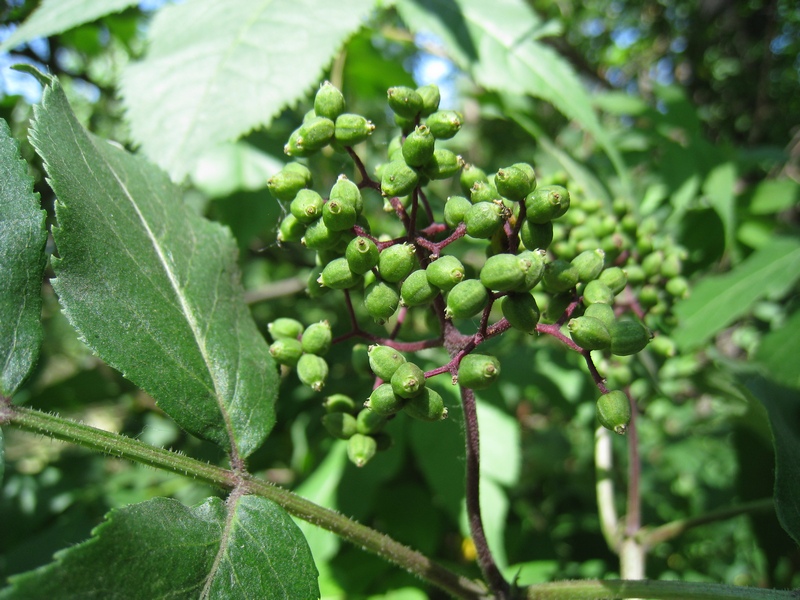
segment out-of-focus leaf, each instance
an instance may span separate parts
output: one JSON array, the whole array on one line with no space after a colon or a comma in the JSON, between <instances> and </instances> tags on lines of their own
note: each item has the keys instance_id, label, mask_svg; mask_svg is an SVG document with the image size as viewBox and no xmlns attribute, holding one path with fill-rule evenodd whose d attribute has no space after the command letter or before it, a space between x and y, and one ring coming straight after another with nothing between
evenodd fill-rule
<instances>
[{"instance_id":1,"label":"out-of-focus leaf","mask_svg":"<svg viewBox=\"0 0 800 600\"><path fill-rule=\"evenodd\" d=\"M233 455L246 456L259 447L274 424L274 402L277 391L277 373L265 342L245 305L236 260L236 245L227 229L200 217L182 203L180 194L165 175L149 163L87 133L77 121L57 80L50 81L37 112L31 141L43 159L58 201L55 210L60 225L53 233L61 258L53 263L57 276L53 283L68 318L90 348L155 398L161 407L185 430L214 442Z\"/></svg>"},{"instance_id":2,"label":"out-of-focus leaf","mask_svg":"<svg viewBox=\"0 0 800 600\"><path fill-rule=\"evenodd\" d=\"M797 391L779 386L761 377L746 381L747 388L766 408L771 426L776 459L775 478L775 506L777 514L783 528L800 545L800 476L800 416L800 395ZM790 360L796 357L786 357Z\"/></svg>"},{"instance_id":3,"label":"out-of-focus leaf","mask_svg":"<svg viewBox=\"0 0 800 600\"><path fill-rule=\"evenodd\" d=\"M593 96L593 104L600 109L611 114L618 115L627 115L634 116L643 114L651 110L646 102L640 97L622 92L607 92Z\"/></svg>"},{"instance_id":4,"label":"out-of-focus leaf","mask_svg":"<svg viewBox=\"0 0 800 600\"><path fill-rule=\"evenodd\" d=\"M10 579L11 586L0 595L3 600L81 597L132 599L180 597L313 599L319 597L316 568L302 534L286 512L272 501L253 496L241 496L233 502L212 498L191 509L174 500L159 498L111 511L89 540L56 554L54 563Z\"/></svg>"},{"instance_id":5,"label":"out-of-focus leaf","mask_svg":"<svg viewBox=\"0 0 800 600\"><path fill-rule=\"evenodd\" d=\"M200 156L192 172L191 179L198 188L212 198L227 196L237 191L244 190L250 191L266 188L267 180L284 166L284 162L259 150L251 145L243 142L220 145ZM265 192L265 197L269 195Z\"/></svg>"},{"instance_id":6,"label":"out-of-focus leaf","mask_svg":"<svg viewBox=\"0 0 800 600\"><path fill-rule=\"evenodd\" d=\"M27 171L27 164L20 158L19 148L4 120L0 120L0 394L11 397L27 377L37 360L42 339L41 312L42 305L41 286L46 259L44 249L47 236L45 228L45 214L40 207L38 194L33 192L33 183Z\"/></svg>"},{"instance_id":7,"label":"out-of-focus leaf","mask_svg":"<svg viewBox=\"0 0 800 600\"><path fill-rule=\"evenodd\" d=\"M0 428L0 485L2 485L4 474L4 469L5 465L4 460L5 460L4 441L3 435L2 428Z\"/></svg>"},{"instance_id":8,"label":"out-of-focus leaf","mask_svg":"<svg viewBox=\"0 0 800 600\"><path fill-rule=\"evenodd\" d=\"M693 289L690 297L675 305L675 312L679 319L679 325L672 337L681 349L688 350L698 347L736 319L745 314L758 299L768 295L780 295L791 287L800 275L800 241L789 238L778 238L752 255L727 274L704 279Z\"/></svg>"},{"instance_id":9,"label":"out-of-focus leaf","mask_svg":"<svg viewBox=\"0 0 800 600\"><path fill-rule=\"evenodd\" d=\"M255 128L268 125L279 112L305 95L320 78L322 71L348 36L358 29L374 4L374 0L343 0L335 2L320 2L316 0L190 0L162 8L153 20L149 35L149 47L144 60L129 65L122 79L122 92L131 125L132 136L146 154L177 180L181 180L190 172L201 153L216 145L232 140Z\"/></svg>"},{"instance_id":10,"label":"out-of-focus leaf","mask_svg":"<svg viewBox=\"0 0 800 600\"><path fill-rule=\"evenodd\" d=\"M567 117L576 121L590 134L605 151L626 186L628 178L626 168L619 153L594 112L590 98L570 64L549 47L537 41L531 34L541 26L541 20L523 0L499 0L491 3L480 0L401 0L396 4L401 17L412 30L430 32L442 40L453 59L461 68L470 73L480 85L494 91L530 95L549 102Z\"/></svg>"},{"instance_id":11,"label":"out-of-focus leaf","mask_svg":"<svg viewBox=\"0 0 800 600\"><path fill-rule=\"evenodd\" d=\"M109 14L119 12L131 6L138 4L138 0L104 0L100 2L89 2L85 0L43 0L39 6L17 30L0 45L0 53L5 52L22 44L36 38L46 37L61 33L80 25L94 21Z\"/></svg>"},{"instance_id":12,"label":"out-of-focus leaf","mask_svg":"<svg viewBox=\"0 0 800 600\"><path fill-rule=\"evenodd\" d=\"M727 249L732 249L735 235L735 187L737 175L735 163L731 162L726 162L714 168L708 175L703 185L702 191L707 198L710 204L718 214L723 224Z\"/></svg>"},{"instance_id":13,"label":"out-of-focus leaf","mask_svg":"<svg viewBox=\"0 0 800 600\"><path fill-rule=\"evenodd\" d=\"M756 360L762 363L768 370L769 377L780 384L795 388L800 388L800 369L798 365L798 357L800 357L800 311L796 311L782 326L765 336L762 340L755 356Z\"/></svg>"},{"instance_id":14,"label":"out-of-focus leaf","mask_svg":"<svg viewBox=\"0 0 800 600\"><path fill-rule=\"evenodd\" d=\"M514 580L521 587L552 581L554 576L558 573L559 567L558 561L554 560L542 560L512 565L504 569L504 574L508 580Z\"/></svg>"},{"instance_id":15,"label":"out-of-focus leaf","mask_svg":"<svg viewBox=\"0 0 800 600\"><path fill-rule=\"evenodd\" d=\"M800 196L800 185L790 179L781 179L777 180L766 180L757 185L749 206L750 210L753 214L762 215L773 214L788 209L797 204Z\"/></svg>"},{"instance_id":16,"label":"out-of-focus leaf","mask_svg":"<svg viewBox=\"0 0 800 600\"><path fill-rule=\"evenodd\" d=\"M512 486L518 483L521 465L520 444L520 433L519 422L510 415L489 404L478 401L477 406L480 434L481 476L491 479L504 486Z\"/></svg>"},{"instance_id":17,"label":"out-of-focus leaf","mask_svg":"<svg viewBox=\"0 0 800 600\"><path fill-rule=\"evenodd\" d=\"M480 482L480 501L482 522L489 547L499 568L504 569L507 565L507 556L505 548L505 530L509 506L509 501L506 491L494 480L482 475ZM466 537L470 537L470 532L466 510L466 503L463 504L461 516L461 526L462 534Z\"/></svg>"}]
</instances>

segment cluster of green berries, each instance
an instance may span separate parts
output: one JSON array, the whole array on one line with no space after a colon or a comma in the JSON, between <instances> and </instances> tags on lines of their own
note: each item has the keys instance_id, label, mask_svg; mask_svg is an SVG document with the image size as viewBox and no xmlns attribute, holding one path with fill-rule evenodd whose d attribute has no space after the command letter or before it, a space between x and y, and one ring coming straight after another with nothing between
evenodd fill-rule
<instances>
[{"instance_id":1,"label":"cluster of green berries","mask_svg":"<svg viewBox=\"0 0 800 600\"><path fill-rule=\"evenodd\" d=\"M269 349L270 353L277 363L289 368L296 368L297 376L303 384L318 392L322 390L328 377L329 370L327 362L323 357L331 348L332 340L332 331L328 321L321 321L305 327L301 322L294 319L282 317L268 324L268 330L273 340Z\"/></svg>"},{"instance_id":2,"label":"cluster of green berries","mask_svg":"<svg viewBox=\"0 0 800 600\"><path fill-rule=\"evenodd\" d=\"M268 182L271 193L289 209L277 232L279 242L299 242L316 253L316 266L308 280L308 293L314 298L335 289L362 295L362 309L379 325L393 318L401 308L434 306L444 320L481 318L485 328L492 308L498 307L506 325L531 335L539 331L540 323L561 325L577 347L585 351L602 351L604 357L626 357L642 351L653 337L642 315L669 314L669 299L685 295L688 286L680 275L681 249L640 240L656 232L642 230L620 202L607 215L600 202L574 201L563 180L538 181L533 166L520 161L489 174L438 143L456 136L464 120L459 112L439 109L439 90L433 85L417 88L395 87L388 90L387 101L402 132L388 143L388 160L378 166L372 179L351 148L369 137L376 127L363 116L346 113L343 94L326 81L315 95L314 106L284 148L291 157L305 157L327 146L350 153L363 177L357 184L341 174L325 197L313 190L310 170L298 161L288 164ZM437 421L447 415L440 395L426 386L424 372L387 345L375 345L368 350L369 367L378 382L362 412L335 411L329 414L349 414L356 422L364 409L386 419L402 411L424 420ZM496 357L474 354L457 357L457 382L464 387L480 390L494 383L501 369ZM407 231L400 238L373 234L369 216L375 213L362 193L366 187L381 193L385 210L396 213ZM480 270L468 269L457 256L443 253L449 243L462 236L487 242L486 259ZM423 187L434 180L457 179L461 191L443 201L441 220L436 220ZM606 410L610 396L619 407L621 390L603 395L597 411L602 424L622 434L627 424L624 409ZM302 347L306 332L293 336L302 349L296 363L301 381L325 382L318 364L309 368L301 364L306 355L321 356ZM632 286L638 291L639 310L634 310L629 297ZM348 425L342 432L371 436Z\"/></svg>"}]
</instances>

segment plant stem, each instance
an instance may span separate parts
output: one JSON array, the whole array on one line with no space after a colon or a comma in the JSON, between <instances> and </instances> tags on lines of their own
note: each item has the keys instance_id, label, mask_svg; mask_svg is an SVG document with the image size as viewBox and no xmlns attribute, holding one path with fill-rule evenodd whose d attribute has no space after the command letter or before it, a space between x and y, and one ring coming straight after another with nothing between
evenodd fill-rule
<instances>
[{"instance_id":1,"label":"plant stem","mask_svg":"<svg viewBox=\"0 0 800 600\"><path fill-rule=\"evenodd\" d=\"M620 551L620 575L626 579L644 579L645 573L646 547L635 537L641 528L641 500L640 487L641 465L638 443L636 404L628 394L626 394L631 410L631 419L627 428L628 466L628 485L627 490L625 532Z\"/></svg>"},{"instance_id":2,"label":"plant stem","mask_svg":"<svg viewBox=\"0 0 800 600\"><path fill-rule=\"evenodd\" d=\"M319 506L289 491L262 480L253 479L248 475L242 476L229 470L216 466L118 434L101 430L51 414L2 402L0 406L0 423L13 425L21 429L76 444L108 454L192 478L225 489L242 491L273 500L291 514L336 534L356 545L376 554L450 593L453 597L465 600L480 600L486 598L485 589L478 583L445 568L424 555L405 546L386 535L356 522L341 514Z\"/></svg>"},{"instance_id":3,"label":"plant stem","mask_svg":"<svg viewBox=\"0 0 800 600\"><path fill-rule=\"evenodd\" d=\"M464 413L466 448L466 506L470 531L477 553L477 559L482 572L491 590L498 600L504 600L510 598L510 586L500 572L489 549L482 522L479 491L480 477L479 435L475 398L472 390L460 387Z\"/></svg>"},{"instance_id":4,"label":"plant stem","mask_svg":"<svg viewBox=\"0 0 800 600\"><path fill-rule=\"evenodd\" d=\"M719 584L678 581L664 581L642 580L631 581L619 580L583 580L581 581L564 581L533 585L527 588L526 600L609 600L623 598L647 598L653 600L796 600L800 597L800 592L723 585Z\"/></svg>"},{"instance_id":5,"label":"plant stem","mask_svg":"<svg viewBox=\"0 0 800 600\"><path fill-rule=\"evenodd\" d=\"M614 553L619 554L620 545L619 519L615 504L615 490L612 476L613 468L613 456L611 438L611 432L602 426L597 429L595 436L595 451L596 493L601 531L609 547Z\"/></svg>"}]
</instances>

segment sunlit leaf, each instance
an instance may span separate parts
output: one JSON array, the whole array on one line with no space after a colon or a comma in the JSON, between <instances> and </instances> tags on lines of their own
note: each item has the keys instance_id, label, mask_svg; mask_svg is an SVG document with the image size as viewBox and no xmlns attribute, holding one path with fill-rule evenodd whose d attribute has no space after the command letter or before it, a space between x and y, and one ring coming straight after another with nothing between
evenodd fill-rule
<instances>
[{"instance_id":1,"label":"sunlit leaf","mask_svg":"<svg viewBox=\"0 0 800 600\"><path fill-rule=\"evenodd\" d=\"M795 388L800 388L800 369L794 357L800 357L800 311L796 311L786 322L763 338L755 354L755 359L767 367L770 378L781 384Z\"/></svg>"}]
</instances>

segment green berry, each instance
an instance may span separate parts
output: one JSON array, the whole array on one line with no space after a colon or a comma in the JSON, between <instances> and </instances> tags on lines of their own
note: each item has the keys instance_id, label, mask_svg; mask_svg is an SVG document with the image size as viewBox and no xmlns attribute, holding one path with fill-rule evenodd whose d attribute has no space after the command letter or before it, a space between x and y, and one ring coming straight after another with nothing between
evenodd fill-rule
<instances>
[{"instance_id":1,"label":"green berry","mask_svg":"<svg viewBox=\"0 0 800 600\"><path fill-rule=\"evenodd\" d=\"M304 352L320 356L325 354L329 351L332 341L332 333L330 323L326 320L309 325L304 331L301 337L302 348Z\"/></svg>"},{"instance_id":2,"label":"green berry","mask_svg":"<svg viewBox=\"0 0 800 600\"><path fill-rule=\"evenodd\" d=\"M643 308L648 309L657 305L660 300L659 290L655 285L649 284L644 286L639 290L638 297L639 303Z\"/></svg>"},{"instance_id":3,"label":"green berry","mask_svg":"<svg viewBox=\"0 0 800 600\"><path fill-rule=\"evenodd\" d=\"M445 314L448 319L459 318L470 318L481 312L487 304L489 299L489 295L487 290L479 280L472 279L462 281L454 286L447 295Z\"/></svg>"},{"instance_id":4,"label":"green berry","mask_svg":"<svg viewBox=\"0 0 800 600\"><path fill-rule=\"evenodd\" d=\"M374 242L368 238L364 237L357 237L349 242L345 252L345 256L350 270L354 273L359 274L363 274L370 270L377 265L380 252Z\"/></svg>"},{"instance_id":5,"label":"green berry","mask_svg":"<svg viewBox=\"0 0 800 600\"><path fill-rule=\"evenodd\" d=\"M399 305L400 295L396 286L381 280L377 280L366 287L364 295L364 305L368 313L378 324L382 324L394 315Z\"/></svg>"},{"instance_id":6,"label":"green berry","mask_svg":"<svg viewBox=\"0 0 800 600\"><path fill-rule=\"evenodd\" d=\"M514 201L520 201L531 192L531 183L526 172L515 166L511 166L499 169L494 180L495 185L499 194L508 199Z\"/></svg>"},{"instance_id":7,"label":"green berry","mask_svg":"<svg viewBox=\"0 0 800 600\"><path fill-rule=\"evenodd\" d=\"M311 180L310 171L307 175L297 170L289 169L285 168L271 177L267 182L267 187L271 194L278 200L285 202L290 202L296 195L301 190L309 186ZM289 163L292 164L300 164L298 163ZM308 169L303 167L307 172Z\"/></svg>"},{"instance_id":8,"label":"green berry","mask_svg":"<svg viewBox=\"0 0 800 600\"><path fill-rule=\"evenodd\" d=\"M537 183L534 167L530 164L523 162L512 164L512 166L522 171L526 175L530 185L529 189L525 192L525 196L526 195L534 191L536 187Z\"/></svg>"},{"instance_id":9,"label":"green berry","mask_svg":"<svg viewBox=\"0 0 800 600\"><path fill-rule=\"evenodd\" d=\"M520 292L516 293L510 293L501 300L501 308L503 315L512 327L523 331L526 333L534 333L540 317L540 312L537 304L533 296L527 292Z\"/></svg>"},{"instance_id":10,"label":"green berry","mask_svg":"<svg viewBox=\"0 0 800 600\"><path fill-rule=\"evenodd\" d=\"M325 223L323 219L319 218L308 226L301 241L308 248L314 250L326 250L334 248L341 240L341 232L330 230Z\"/></svg>"},{"instance_id":11,"label":"green berry","mask_svg":"<svg viewBox=\"0 0 800 600\"><path fill-rule=\"evenodd\" d=\"M299 339L304 329L304 327L302 323L296 319L284 317L280 317L269 323L268 322L267 328L270 335L275 341L282 338Z\"/></svg>"},{"instance_id":12,"label":"green berry","mask_svg":"<svg viewBox=\"0 0 800 600\"><path fill-rule=\"evenodd\" d=\"M432 156L424 167L423 172L429 179L434 180L446 179L454 176L458 174L464 163L462 157L447 149L441 148L436 148Z\"/></svg>"},{"instance_id":13,"label":"green berry","mask_svg":"<svg viewBox=\"0 0 800 600\"><path fill-rule=\"evenodd\" d=\"M640 265L632 263L625 266L624 271L627 278L627 282L635 286L643 283L646 277L644 271Z\"/></svg>"},{"instance_id":14,"label":"green berry","mask_svg":"<svg viewBox=\"0 0 800 600\"><path fill-rule=\"evenodd\" d=\"M500 364L497 358L488 355L474 354L470 354L463 357L459 365L458 372L458 384L463 387L471 389L481 390L490 387L498 377L500 373Z\"/></svg>"},{"instance_id":15,"label":"green berry","mask_svg":"<svg viewBox=\"0 0 800 600\"><path fill-rule=\"evenodd\" d=\"M574 298L571 293L563 293L551 296L547 305L544 315L545 319L549 322L552 323L558 320L563 314Z\"/></svg>"},{"instance_id":16,"label":"green berry","mask_svg":"<svg viewBox=\"0 0 800 600\"><path fill-rule=\"evenodd\" d=\"M526 218L531 222L537 224L542 224L564 215L570 206L570 196L568 191L561 186L550 185L537 188L525 197L526 209Z\"/></svg>"},{"instance_id":17,"label":"green berry","mask_svg":"<svg viewBox=\"0 0 800 600\"><path fill-rule=\"evenodd\" d=\"M541 280L544 274L546 263L546 251L538 249L524 251L516 256L522 268L525 275L522 284L514 291L529 291L535 287Z\"/></svg>"},{"instance_id":18,"label":"green berry","mask_svg":"<svg viewBox=\"0 0 800 600\"><path fill-rule=\"evenodd\" d=\"M409 275L414 268L416 259L414 246L406 243L402 243L386 247L379 253L378 268L381 278L389 282L399 282Z\"/></svg>"},{"instance_id":19,"label":"green berry","mask_svg":"<svg viewBox=\"0 0 800 600\"><path fill-rule=\"evenodd\" d=\"M470 194L475 183L479 181L486 183L488 183L488 178L486 174L483 170L471 163L466 163L462 169L459 180L462 191L466 194Z\"/></svg>"},{"instance_id":20,"label":"green berry","mask_svg":"<svg viewBox=\"0 0 800 600\"><path fill-rule=\"evenodd\" d=\"M297 194L290 204L290 212L297 220L305 224L309 224L322 217L324 201L318 193L309 189L302 189Z\"/></svg>"},{"instance_id":21,"label":"green berry","mask_svg":"<svg viewBox=\"0 0 800 600\"><path fill-rule=\"evenodd\" d=\"M472 206L466 214L464 218L467 235L474 238L483 239L488 239L497 231L501 228L506 214L502 203L486 202L481 202Z\"/></svg>"},{"instance_id":22,"label":"green berry","mask_svg":"<svg viewBox=\"0 0 800 600\"><path fill-rule=\"evenodd\" d=\"M485 202L493 202L499 199L500 196L494 184L488 181L476 181L469 191L471 203L475 204Z\"/></svg>"},{"instance_id":23,"label":"green berry","mask_svg":"<svg viewBox=\"0 0 800 600\"><path fill-rule=\"evenodd\" d=\"M330 435L336 438L347 440L357 433L357 421L355 417L347 412L334 412L323 415L322 419L323 425Z\"/></svg>"},{"instance_id":24,"label":"green berry","mask_svg":"<svg viewBox=\"0 0 800 600\"><path fill-rule=\"evenodd\" d=\"M659 335L654 337L650 345L651 349L658 354L664 357L669 358L675 356L677 353L677 347L674 341L670 337L663 335Z\"/></svg>"},{"instance_id":25,"label":"green berry","mask_svg":"<svg viewBox=\"0 0 800 600\"><path fill-rule=\"evenodd\" d=\"M302 238L306 229L305 225L289 212L281 221L276 239L279 243L286 242L299 242Z\"/></svg>"},{"instance_id":26,"label":"green berry","mask_svg":"<svg viewBox=\"0 0 800 600\"><path fill-rule=\"evenodd\" d=\"M669 279L677 277L681 274L682 266L681 258L677 252L673 251L665 255L664 260L661 265L660 273L662 277Z\"/></svg>"},{"instance_id":27,"label":"green berry","mask_svg":"<svg viewBox=\"0 0 800 600\"><path fill-rule=\"evenodd\" d=\"M621 435L625 434L631 419L631 409L629 400L626 394L619 390L614 390L600 396L596 405L598 420L603 427Z\"/></svg>"},{"instance_id":28,"label":"green berry","mask_svg":"<svg viewBox=\"0 0 800 600\"><path fill-rule=\"evenodd\" d=\"M497 254L488 258L481 270L480 275L480 281L487 288L492 290L501 292L514 290L520 287L523 283L525 279L525 273L524 266L529 267L529 263L523 264L516 255L508 254Z\"/></svg>"},{"instance_id":29,"label":"green berry","mask_svg":"<svg viewBox=\"0 0 800 600\"><path fill-rule=\"evenodd\" d=\"M540 224L532 223L526 219L522 224L519 232L520 238L525 247L530 250L539 249L547 249L553 241L553 224L551 220Z\"/></svg>"},{"instance_id":30,"label":"green berry","mask_svg":"<svg viewBox=\"0 0 800 600\"><path fill-rule=\"evenodd\" d=\"M461 128L463 121L463 117L459 112L450 110L441 110L431 114L426 118L425 123L429 128L436 139L449 139L456 135Z\"/></svg>"},{"instance_id":31,"label":"green berry","mask_svg":"<svg viewBox=\"0 0 800 600\"><path fill-rule=\"evenodd\" d=\"M370 435L378 432L383 428L387 421L386 417L379 414L378 413L367 408L363 408L358 414L356 418L357 428L358 433L366 435Z\"/></svg>"},{"instance_id":32,"label":"green berry","mask_svg":"<svg viewBox=\"0 0 800 600\"><path fill-rule=\"evenodd\" d=\"M456 257L449 255L444 255L431 262L425 270L426 275L430 284L446 292L450 290L464 279L465 275L465 270L463 265Z\"/></svg>"},{"instance_id":33,"label":"green berry","mask_svg":"<svg viewBox=\"0 0 800 600\"><path fill-rule=\"evenodd\" d=\"M439 293L440 289L431 284L428 279L426 270L420 269L412 272L403 282L400 290L401 304L408 307L418 306L430 303Z\"/></svg>"},{"instance_id":34,"label":"green berry","mask_svg":"<svg viewBox=\"0 0 800 600\"><path fill-rule=\"evenodd\" d=\"M303 157L313 155L313 150L306 147L303 139L301 136L301 128L298 128L293 131L284 147L284 153L293 157Z\"/></svg>"},{"instance_id":35,"label":"green berry","mask_svg":"<svg viewBox=\"0 0 800 600\"><path fill-rule=\"evenodd\" d=\"M365 140L371 135L375 128L375 125L364 117L356 114L345 113L338 116L335 121L334 135L336 142L344 146L352 146Z\"/></svg>"},{"instance_id":36,"label":"green berry","mask_svg":"<svg viewBox=\"0 0 800 600\"><path fill-rule=\"evenodd\" d=\"M612 290L604 282L597 280L593 280L586 284L583 290L583 302L586 305L601 304L613 304L615 296Z\"/></svg>"},{"instance_id":37,"label":"green berry","mask_svg":"<svg viewBox=\"0 0 800 600\"><path fill-rule=\"evenodd\" d=\"M345 100L341 91L328 81L324 81L321 85L315 96L314 103L314 111L316 115L334 120L345 110Z\"/></svg>"},{"instance_id":38,"label":"green berry","mask_svg":"<svg viewBox=\"0 0 800 600\"><path fill-rule=\"evenodd\" d=\"M565 292L575 287L578 282L578 272L576 267L570 263L562 259L557 259L545 265L545 270L543 278L545 286L551 291L556 292Z\"/></svg>"},{"instance_id":39,"label":"green berry","mask_svg":"<svg viewBox=\"0 0 800 600\"><path fill-rule=\"evenodd\" d=\"M419 177L417 172L411 167L406 164L404 160L394 160L383 166L381 173L381 191L383 195L388 197L405 196L410 194L419 182Z\"/></svg>"},{"instance_id":40,"label":"green berry","mask_svg":"<svg viewBox=\"0 0 800 600\"><path fill-rule=\"evenodd\" d=\"M332 289L322 285L319 280L323 270L322 266L315 266L309 273L307 280L307 288L306 290L310 298L320 298Z\"/></svg>"},{"instance_id":41,"label":"green berry","mask_svg":"<svg viewBox=\"0 0 800 600\"><path fill-rule=\"evenodd\" d=\"M323 388L329 372L328 365L324 358L315 354L304 353L297 362L297 373L298 377L303 384L318 392Z\"/></svg>"},{"instance_id":42,"label":"green berry","mask_svg":"<svg viewBox=\"0 0 800 600\"><path fill-rule=\"evenodd\" d=\"M269 351L272 357L280 364L292 367L296 365L303 353L300 340L289 338L279 338L269 346Z\"/></svg>"},{"instance_id":43,"label":"green berry","mask_svg":"<svg viewBox=\"0 0 800 600\"><path fill-rule=\"evenodd\" d=\"M637 353L643 349L651 339L651 335L645 326L638 321L630 320L617 320L610 330L611 338L611 353L617 355L624 356Z\"/></svg>"},{"instance_id":44,"label":"green berry","mask_svg":"<svg viewBox=\"0 0 800 600\"><path fill-rule=\"evenodd\" d=\"M600 320L606 327L609 331L615 322L616 318L613 307L607 303L597 303L587 306L584 312L584 316L591 317Z\"/></svg>"},{"instance_id":45,"label":"green berry","mask_svg":"<svg viewBox=\"0 0 800 600\"><path fill-rule=\"evenodd\" d=\"M627 276L621 267L610 267L603 270L598 277L598 280L607 285L615 295L620 293L627 286Z\"/></svg>"},{"instance_id":46,"label":"green berry","mask_svg":"<svg viewBox=\"0 0 800 600\"><path fill-rule=\"evenodd\" d=\"M397 413L405 406L407 399L395 394L390 383L383 383L373 390L365 404L366 407L380 416L387 417Z\"/></svg>"},{"instance_id":47,"label":"green berry","mask_svg":"<svg viewBox=\"0 0 800 600\"><path fill-rule=\"evenodd\" d=\"M431 114L437 110L440 102L440 91L437 85L433 84L430 84L416 88L416 91L422 99L423 103L421 113L423 117Z\"/></svg>"},{"instance_id":48,"label":"green berry","mask_svg":"<svg viewBox=\"0 0 800 600\"><path fill-rule=\"evenodd\" d=\"M331 289L350 289L362 283L362 276L351 271L347 259L343 257L339 257L330 261L323 269L317 283Z\"/></svg>"},{"instance_id":49,"label":"green berry","mask_svg":"<svg viewBox=\"0 0 800 600\"><path fill-rule=\"evenodd\" d=\"M392 376L390 381L393 392L397 395L408 399L420 394L425 387L425 375L421 368L415 364L410 362L404 362L395 371Z\"/></svg>"},{"instance_id":50,"label":"green berry","mask_svg":"<svg viewBox=\"0 0 800 600\"><path fill-rule=\"evenodd\" d=\"M579 281L584 282L588 282L596 279L602 271L604 264L605 254L602 249L585 250L570 261L577 268Z\"/></svg>"},{"instance_id":51,"label":"green berry","mask_svg":"<svg viewBox=\"0 0 800 600\"><path fill-rule=\"evenodd\" d=\"M329 201L338 201L353 206L357 214L360 215L363 209L363 201L361 193L357 185L348 179L344 174L340 174L331 189Z\"/></svg>"},{"instance_id":52,"label":"green berry","mask_svg":"<svg viewBox=\"0 0 800 600\"><path fill-rule=\"evenodd\" d=\"M330 200L323 205L322 216L328 229L334 231L343 231L351 229L355 225L357 218L357 214L354 206L350 204L336 200Z\"/></svg>"},{"instance_id":53,"label":"green berry","mask_svg":"<svg viewBox=\"0 0 800 600\"><path fill-rule=\"evenodd\" d=\"M403 86L391 87L387 92L387 97L389 106L396 115L404 119L413 119L423 110L423 98L417 91L411 88Z\"/></svg>"},{"instance_id":54,"label":"green berry","mask_svg":"<svg viewBox=\"0 0 800 600\"><path fill-rule=\"evenodd\" d=\"M347 452L349 460L358 467L362 467L373 458L377 450L377 443L374 437L358 433L348 439Z\"/></svg>"},{"instance_id":55,"label":"green berry","mask_svg":"<svg viewBox=\"0 0 800 600\"><path fill-rule=\"evenodd\" d=\"M688 296L689 292L689 285L687 280L681 276L675 276L668 280L665 285L666 292L675 298L684 298Z\"/></svg>"},{"instance_id":56,"label":"green berry","mask_svg":"<svg viewBox=\"0 0 800 600\"><path fill-rule=\"evenodd\" d=\"M431 160L434 154L434 149L435 139L426 125L419 125L406 138L402 146L402 155L404 160L409 166L416 167L422 167Z\"/></svg>"},{"instance_id":57,"label":"green berry","mask_svg":"<svg viewBox=\"0 0 800 600\"><path fill-rule=\"evenodd\" d=\"M373 373L379 378L385 381L389 381L399 366L406 362L405 357L397 350L388 346L378 345L373 345L368 348L369 363Z\"/></svg>"},{"instance_id":58,"label":"green berry","mask_svg":"<svg viewBox=\"0 0 800 600\"><path fill-rule=\"evenodd\" d=\"M322 148L328 144L334 137L335 126L334 121L329 118L318 116L305 121L299 129L299 144L306 150L314 151Z\"/></svg>"},{"instance_id":59,"label":"green berry","mask_svg":"<svg viewBox=\"0 0 800 600\"><path fill-rule=\"evenodd\" d=\"M329 396L324 401L323 405L327 413L355 413L357 408L354 399L345 394L337 393Z\"/></svg>"},{"instance_id":60,"label":"green berry","mask_svg":"<svg viewBox=\"0 0 800 600\"><path fill-rule=\"evenodd\" d=\"M425 387L421 393L408 400L404 407L404 412L413 418L423 421L430 422L440 421L446 418L448 414L447 408L445 407L443 397L437 392L427 387Z\"/></svg>"},{"instance_id":61,"label":"green berry","mask_svg":"<svg viewBox=\"0 0 800 600\"><path fill-rule=\"evenodd\" d=\"M608 348L611 343L611 336L607 327L604 322L596 318L586 315L569 320L568 327L571 337L576 344L582 348L588 350L600 350Z\"/></svg>"},{"instance_id":62,"label":"green berry","mask_svg":"<svg viewBox=\"0 0 800 600\"><path fill-rule=\"evenodd\" d=\"M448 227L454 228L463 221L466 214L472 205L472 203L465 196L450 196L445 203L444 208L444 219Z\"/></svg>"},{"instance_id":63,"label":"green berry","mask_svg":"<svg viewBox=\"0 0 800 600\"><path fill-rule=\"evenodd\" d=\"M664 258L664 254L659 250L648 255L642 260L641 265L646 278L650 278L659 275Z\"/></svg>"}]
</instances>

